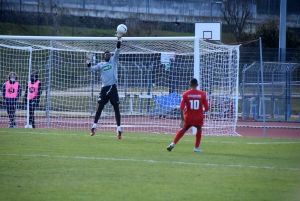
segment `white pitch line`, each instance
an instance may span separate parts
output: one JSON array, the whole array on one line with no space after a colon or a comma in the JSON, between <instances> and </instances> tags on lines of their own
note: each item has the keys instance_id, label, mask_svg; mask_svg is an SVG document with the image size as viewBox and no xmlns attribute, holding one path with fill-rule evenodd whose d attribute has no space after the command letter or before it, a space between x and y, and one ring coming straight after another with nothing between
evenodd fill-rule
<instances>
[{"instance_id":1,"label":"white pitch line","mask_svg":"<svg viewBox=\"0 0 300 201\"><path fill-rule=\"evenodd\" d=\"M249 143L245 143L248 144L258 145L265 144L299 144L300 142L247 142Z\"/></svg>"},{"instance_id":2,"label":"white pitch line","mask_svg":"<svg viewBox=\"0 0 300 201\"><path fill-rule=\"evenodd\" d=\"M116 161L128 161L135 162L156 163L160 163L184 165L194 165L205 166L220 167L224 167L245 168L260 169L279 170L285 170L300 171L300 168L284 168L269 166L256 166L252 165L248 166L237 164L220 164L204 163L190 162L170 161L149 160L144 160L129 158L112 158L96 157L76 156L64 156L60 155L36 154L0 154L2 155L7 156L11 156L32 157L44 157L61 158L78 159L91 160L95 160Z\"/></svg>"}]
</instances>

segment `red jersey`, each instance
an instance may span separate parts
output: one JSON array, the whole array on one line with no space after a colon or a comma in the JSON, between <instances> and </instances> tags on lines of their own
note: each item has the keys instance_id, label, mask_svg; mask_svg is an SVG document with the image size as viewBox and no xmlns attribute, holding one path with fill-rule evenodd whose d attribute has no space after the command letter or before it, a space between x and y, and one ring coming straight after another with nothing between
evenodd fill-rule
<instances>
[{"instance_id":1,"label":"red jersey","mask_svg":"<svg viewBox=\"0 0 300 201\"><path fill-rule=\"evenodd\" d=\"M180 105L180 110L184 110L184 116L185 124L192 125L203 125L203 119L204 117L203 112L209 110L209 107L208 102L206 98L206 93L200 90L195 89L193 90L189 90L183 93L182 98Z\"/></svg>"}]
</instances>

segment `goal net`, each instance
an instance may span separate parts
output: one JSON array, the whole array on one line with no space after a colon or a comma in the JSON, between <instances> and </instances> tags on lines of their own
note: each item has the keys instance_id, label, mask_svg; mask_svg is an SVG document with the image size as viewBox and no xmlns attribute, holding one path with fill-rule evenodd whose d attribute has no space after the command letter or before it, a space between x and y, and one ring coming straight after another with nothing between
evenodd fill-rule
<instances>
[{"instance_id":1,"label":"goal net","mask_svg":"<svg viewBox=\"0 0 300 201\"><path fill-rule=\"evenodd\" d=\"M206 115L205 124L203 130L203 135L238 135L235 131L237 116L239 46L215 45L194 37L182 37L128 38L124 37L122 44L118 65L118 88L120 100L121 124L123 132L168 133L175 133L179 128L180 119L179 106L182 93L189 89L189 81L193 76L199 80L199 89L204 90L207 94L211 110ZM108 37L101 38L91 37L46 37L0 36L0 60L1 82L6 83L9 72L17 72L18 80L22 88L22 95L18 101L15 119L18 127L24 127L28 121L29 109L23 101L24 94L27 87L31 72L38 71L42 87L41 101L35 111L35 123L37 128L58 129L77 129L89 130L92 125L94 116L98 106L97 98L101 88L101 80L99 72L89 72L85 62L87 53L93 53L93 64L101 62L103 54L106 50L113 52L116 47L116 38ZM104 131L116 131L116 125L113 107L108 103L104 109L98 124L98 129ZM0 102L0 127L7 127L9 123L5 101L1 95Z\"/></svg>"}]
</instances>

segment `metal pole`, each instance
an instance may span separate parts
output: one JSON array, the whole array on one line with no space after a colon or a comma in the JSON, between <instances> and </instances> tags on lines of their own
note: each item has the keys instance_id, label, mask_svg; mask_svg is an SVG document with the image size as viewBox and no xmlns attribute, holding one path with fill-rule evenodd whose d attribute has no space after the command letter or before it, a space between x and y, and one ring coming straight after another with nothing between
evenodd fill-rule
<instances>
[{"instance_id":1,"label":"metal pole","mask_svg":"<svg viewBox=\"0 0 300 201\"><path fill-rule=\"evenodd\" d=\"M1 0L1 21L3 21L3 10L2 1L4 0Z\"/></svg>"},{"instance_id":2,"label":"metal pole","mask_svg":"<svg viewBox=\"0 0 300 201\"><path fill-rule=\"evenodd\" d=\"M52 63L53 55L53 51L54 50L50 49L50 53L49 58L47 62L46 69L46 112L46 128L49 128L50 126L50 105L51 99L50 95L51 81L51 73ZM52 41L50 41L50 47L52 48L53 46Z\"/></svg>"},{"instance_id":3,"label":"metal pole","mask_svg":"<svg viewBox=\"0 0 300 201\"><path fill-rule=\"evenodd\" d=\"M22 8L21 10L22 6L22 0L20 0L20 25L22 25Z\"/></svg>"},{"instance_id":4,"label":"metal pole","mask_svg":"<svg viewBox=\"0 0 300 201\"><path fill-rule=\"evenodd\" d=\"M268 15L270 15L270 0L268 0Z\"/></svg>"},{"instance_id":5,"label":"metal pole","mask_svg":"<svg viewBox=\"0 0 300 201\"><path fill-rule=\"evenodd\" d=\"M247 64L245 64L242 71L242 85L241 89L242 103L242 120L245 120L245 116L246 110L247 109L245 103L246 105L245 94L245 74L247 66Z\"/></svg>"},{"instance_id":6,"label":"metal pole","mask_svg":"<svg viewBox=\"0 0 300 201\"><path fill-rule=\"evenodd\" d=\"M288 109L289 114L288 117L289 119L291 116L291 107L290 109L291 103L291 92L292 76L292 72L293 70L291 65L289 62L287 70L288 76L288 95L287 99L288 105L289 106Z\"/></svg>"},{"instance_id":7,"label":"metal pole","mask_svg":"<svg viewBox=\"0 0 300 201\"><path fill-rule=\"evenodd\" d=\"M285 62L286 60L286 20L287 4L286 0L281 0L280 9L280 22L279 39L279 62Z\"/></svg>"},{"instance_id":8,"label":"metal pole","mask_svg":"<svg viewBox=\"0 0 300 201\"><path fill-rule=\"evenodd\" d=\"M261 85L262 83L261 87L263 103L262 105L263 111L263 135L265 139L266 137L266 125L265 118L266 112L265 108L266 104L265 106L264 88L263 71L263 67L262 50L262 42L261 37L259 37L260 53L260 62L261 78Z\"/></svg>"},{"instance_id":9,"label":"metal pole","mask_svg":"<svg viewBox=\"0 0 300 201\"><path fill-rule=\"evenodd\" d=\"M124 75L124 82L123 80L124 86L124 99L123 103L124 107L126 107L127 101L128 96L131 100L130 95L131 94L127 94L127 70L124 66L119 63L118 64L123 70L122 75ZM128 112L132 112L132 110L130 110L131 106L132 105L129 105Z\"/></svg>"},{"instance_id":10,"label":"metal pole","mask_svg":"<svg viewBox=\"0 0 300 201\"><path fill-rule=\"evenodd\" d=\"M38 37L40 34L40 14L39 10L40 4L40 0L38 0Z\"/></svg>"},{"instance_id":11,"label":"metal pole","mask_svg":"<svg viewBox=\"0 0 300 201\"><path fill-rule=\"evenodd\" d=\"M285 68L285 88L284 103L285 103L284 108L284 121L286 122L288 119L288 71L286 66Z\"/></svg>"},{"instance_id":12,"label":"metal pole","mask_svg":"<svg viewBox=\"0 0 300 201\"><path fill-rule=\"evenodd\" d=\"M71 35L74 36L74 25L75 27L74 22L74 16L72 19L72 29L71 33L72 31Z\"/></svg>"},{"instance_id":13,"label":"metal pole","mask_svg":"<svg viewBox=\"0 0 300 201\"><path fill-rule=\"evenodd\" d=\"M272 71L272 74L271 79L272 77L271 84L272 82L271 89L272 92L271 97L271 118L274 118L275 108L275 99L274 84L274 75L275 67Z\"/></svg>"},{"instance_id":14,"label":"metal pole","mask_svg":"<svg viewBox=\"0 0 300 201\"><path fill-rule=\"evenodd\" d=\"M142 62L140 65L142 66L141 68L136 62L135 65L137 67L140 72L140 95L144 94L143 93L143 79L142 81L143 75L143 66ZM142 100L140 97L140 113L142 113Z\"/></svg>"},{"instance_id":15,"label":"metal pole","mask_svg":"<svg viewBox=\"0 0 300 201\"><path fill-rule=\"evenodd\" d=\"M183 17L185 14L185 1L183 0L182 4L183 6Z\"/></svg>"},{"instance_id":16,"label":"metal pole","mask_svg":"<svg viewBox=\"0 0 300 201\"><path fill-rule=\"evenodd\" d=\"M212 7L214 3L211 3L210 16L210 20L212 23Z\"/></svg>"},{"instance_id":17,"label":"metal pole","mask_svg":"<svg viewBox=\"0 0 300 201\"><path fill-rule=\"evenodd\" d=\"M213 21L212 18L212 9L214 4L223 4L223 2L221 1L217 1L215 2L211 2L210 15L210 21L212 22Z\"/></svg>"},{"instance_id":18,"label":"metal pole","mask_svg":"<svg viewBox=\"0 0 300 201\"><path fill-rule=\"evenodd\" d=\"M202 82L204 82L200 79L202 76L200 69L200 46L199 42L200 44L200 40L197 36L194 41L194 67L193 71L194 70L193 74L194 78L196 78L198 80L199 86L198 84L198 89L203 90L202 86ZM196 128L194 127L192 127L192 132L195 136L196 132Z\"/></svg>"},{"instance_id":19,"label":"metal pole","mask_svg":"<svg viewBox=\"0 0 300 201\"><path fill-rule=\"evenodd\" d=\"M93 117L94 105L94 83L95 73L93 72L90 73L91 80L90 84L91 88L91 92L90 103L90 117Z\"/></svg>"},{"instance_id":20,"label":"metal pole","mask_svg":"<svg viewBox=\"0 0 300 201\"><path fill-rule=\"evenodd\" d=\"M27 115L26 121L26 125L33 125L32 124L32 121L31 123L31 124L30 124L29 119L29 103L30 91L29 84L31 75L32 63L32 48L30 48L30 56L29 61L28 76L28 80L26 84L27 95L26 99L27 97L27 108L26 117Z\"/></svg>"}]
</instances>

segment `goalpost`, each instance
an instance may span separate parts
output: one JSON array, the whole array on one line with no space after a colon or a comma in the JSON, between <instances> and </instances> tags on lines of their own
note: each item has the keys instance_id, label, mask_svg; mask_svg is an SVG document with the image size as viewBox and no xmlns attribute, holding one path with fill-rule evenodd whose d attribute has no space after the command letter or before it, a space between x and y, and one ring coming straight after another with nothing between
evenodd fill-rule
<instances>
[{"instance_id":1,"label":"goalpost","mask_svg":"<svg viewBox=\"0 0 300 201\"><path fill-rule=\"evenodd\" d=\"M218 45L206 42L196 37L123 37L118 67L118 89L120 98L121 124L123 132L170 133L175 133L179 128L179 105L182 93L189 89L188 84L192 77L199 79L199 89L204 90L207 94L211 110L206 115L205 124L203 128L203 135L238 135L235 131L237 118L238 100L238 79L239 57L239 46ZM18 109L16 115L16 122L19 127L23 127L28 121L28 112L23 103L23 96L32 71L38 71L43 91L40 103L35 112L36 128L59 129L80 129L90 131L97 106L97 97L101 88L101 81L99 72L89 73L85 63L87 51L93 53L93 63L101 62L103 53L107 50L113 52L116 47L116 37L48 37L26 36L0 36L0 67L2 83L6 82L7 76L12 71L18 73L19 81L23 88L22 97L18 102ZM113 108L110 104L106 104L99 122L98 129L104 131L115 131L116 126ZM0 127L7 127L9 120L6 113L5 101L1 98L2 104L0 108Z\"/></svg>"}]
</instances>

